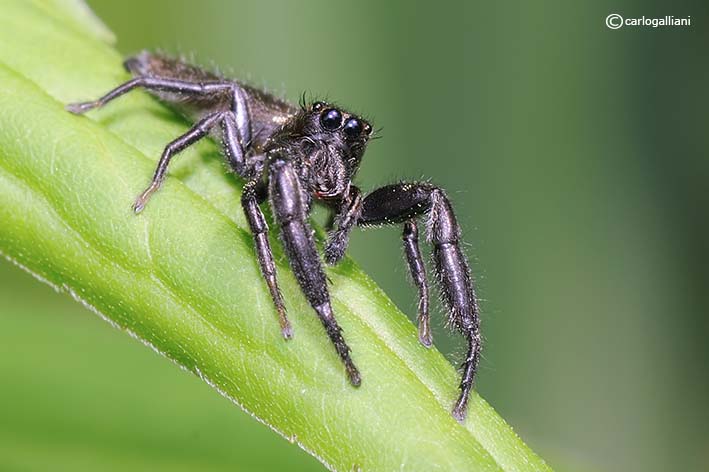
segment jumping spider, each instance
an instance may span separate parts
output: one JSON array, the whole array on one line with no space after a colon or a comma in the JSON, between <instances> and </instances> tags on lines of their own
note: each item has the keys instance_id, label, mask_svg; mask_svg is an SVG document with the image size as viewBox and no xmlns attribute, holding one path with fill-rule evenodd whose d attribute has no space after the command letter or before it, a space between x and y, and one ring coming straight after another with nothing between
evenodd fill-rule
<instances>
[{"instance_id":1,"label":"jumping spider","mask_svg":"<svg viewBox=\"0 0 709 472\"><path fill-rule=\"evenodd\" d=\"M292 332L277 281L275 264L267 235L268 227L259 205L268 199L277 223L288 260L305 296L319 317L345 367L351 384L357 387L362 381L332 310L325 276L308 219L314 199L331 208L334 217L323 256L328 264L335 264L344 256L352 227L402 223L404 249L409 268L418 290L419 341L428 348L432 343L429 322L429 288L418 241L417 217L427 215L426 236L431 244L436 275L451 322L467 339L468 349L462 368L461 392L453 410L454 418L464 420L481 350L478 308L467 261L460 247L460 230L450 203L443 190L431 184L418 182L391 184L364 195L352 182L372 133L372 126L363 119L331 104L319 101L298 107L237 81L226 79L175 59L144 52L123 63L135 77L95 101L67 105L67 110L79 114L102 106L133 89L142 87L180 111L196 123L191 129L167 145L159 161L151 183L135 202L132 209L139 213L164 180L170 159L214 130L222 143L225 156L231 168L246 180L241 202L253 235L259 264L277 311L283 336L290 339Z\"/></svg>"}]
</instances>

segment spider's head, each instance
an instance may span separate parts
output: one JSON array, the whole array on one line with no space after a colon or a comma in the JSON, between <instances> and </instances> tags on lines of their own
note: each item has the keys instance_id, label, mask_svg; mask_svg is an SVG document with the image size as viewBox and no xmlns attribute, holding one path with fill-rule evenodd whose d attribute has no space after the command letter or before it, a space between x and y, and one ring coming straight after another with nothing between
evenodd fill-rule
<instances>
[{"instance_id":1,"label":"spider's head","mask_svg":"<svg viewBox=\"0 0 709 472\"><path fill-rule=\"evenodd\" d=\"M328 146L330 153L334 153L350 167L356 170L372 133L372 127L367 121L336 106L325 102L316 101L305 112L308 131L310 137L321 144Z\"/></svg>"},{"instance_id":2,"label":"spider's head","mask_svg":"<svg viewBox=\"0 0 709 472\"><path fill-rule=\"evenodd\" d=\"M303 106L300 113L282 128L281 145L284 137L288 147L298 155L307 173L304 177L312 193L319 198L327 199L340 197L347 192L351 181L357 171L368 142L372 133L372 126L365 120L334 105L319 101L307 106Z\"/></svg>"},{"instance_id":3,"label":"spider's head","mask_svg":"<svg viewBox=\"0 0 709 472\"><path fill-rule=\"evenodd\" d=\"M354 149L359 148L363 149L370 137L372 132L372 128L370 124L362 118L349 113L334 105L319 101L312 104L306 112L309 116L310 126L316 129L323 134L322 138L327 141L336 140L340 140L343 145Z\"/></svg>"}]
</instances>

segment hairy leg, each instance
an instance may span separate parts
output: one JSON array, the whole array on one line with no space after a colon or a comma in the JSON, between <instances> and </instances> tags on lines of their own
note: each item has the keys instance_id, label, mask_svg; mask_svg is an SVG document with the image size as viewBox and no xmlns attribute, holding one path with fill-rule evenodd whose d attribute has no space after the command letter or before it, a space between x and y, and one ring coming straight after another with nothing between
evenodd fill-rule
<instances>
[{"instance_id":1,"label":"hairy leg","mask_svg":"<svg viewBox=\"0 0 709 472\"><path fill-rule=\"evenodd\" d=\"M98 99L93 101L74 103L66 105L66 109L75 114L81 114L95 108L100 108L115 99L137 88L144 88L151 91L160 92L171 92L186 95L200 95L216 93L234 88L234 83L226 81L217 81L204 83L200 83L168 78L153 77L144 76L134 78L116 87Z\"/></svg>"},{"instance_id":2,"label":"hairy leg","mask_svg":"<svg viewBox=\"0 0 709 472\"><path fill-rule=\"evenodd\" d=\"M221 124L223 131L223 147L229 163L240 175L248 177L255 173L252 163L246 159L245 154L240 142L238 130L235 129L235 121L234 114L229 111L211 113L201 119L188 131L168 144L164 150L159 161L150 184L136 200L133 206L134 211L138 213L142 211L153 193L159 189L165 178L171 159L177 154L208 135L216 125Z\"/></svg>"},{"instance_id":3,"label":"hairy leg","mask_svg":"<svg viewBox=\"0 0 709 472\"><path fill-rule=\"evenodd\" d=\"M462 367L461 391L452 413L460 422L465 418L469 396L473 386L481 351L481 339L479 321L479 311L467 260L460 247L460 230L448 198L440 188L426 183L401 183L380 188L367 195L363 200L361 213L358 223L364 226L382 224L405 223L423 214L428 214L427 229L427 240L433 245L433 256L437 280L447 307L450 321L466 338L468 345L467 355ZM412 272L418 271L415 250Z\"/></svg>"},{"instance_id":4,"label":"hairy leg","mask_svg":"<svg viewBox=\"0 0 709 472\"><path fill-rule=\"evenodd\" d=\"M269 163L269 193L274 214L280 228L280 235L293 272L297 279L305 296L319 317L345 367L352 385L359 386L361 382L360 374L350 356L350 350L342 335L342 331L333 314L325 276L315 244L312 230L307 221L306 196L302 190L297 174L289 161L277 157Z\"/></svg>"},{"instance_id":5,"label":"hairy leg","mask_svg":"<svg viewBox=\"0 0 709 472\"><path fill-rule=\"evenodd\" d=\"M231 167L241 176L253 177L254 170L246 158L245 150L251 138L250 119L246 104L244 92L239 85L233 82L217 80L197 82L153 76L139 76L124 83L113 89L97 100L66 105L66 110L76 114L81 114L104 105L136 88L141 87L153 92L167 92L185 96L215 96L226 93L228 100L222 110L212 112L203 117L187 132L167 145L161 157L150 185L136 200L134 207L136 214L142 210L152 194L159 188L164 178L170 161L173 156L206 136L217 123L221 125L224 152Z\"/></svg>"},{"instance_id":6,"label":"hairy leg","mask_svg":"<svg viewBox=\"0 0 709 472\"><path fill-rule=\"evenodd\" d=\"M405 222L402 238L407 261L412 278L418 290L419 297L418 310L418 317L419 339L422 344L427 347L432 347L432 339L430 327L429 298L428 282L426 275L425 267L419 246L417 224L415 220Z\"/></svg>"},{"instance_id":7,"label":"hairy leg","mask_svg":"<svg viewBox=\"0 0 709 472\"><path fill-rule=\"evenodd\" d=\"M152 194L158 190L165 178L170 161L177 154L198 141L208 135L210 131L223 117L224 113L218 112L206 116L198 122L189 130L184 134L171 142L165 147L157 166L152 180L150 184L139 196L136 200L133 206L135 213L140 213L144 208Z\"/></svg>"},{"instance_id":8,"label":"hairy leg","mask_svg":"<svg viewBox=\"0 0 709 472\"><path fill-rule=\"evenodd\" d=\"M288 339L292 338L292 328L287 318L286 311L281 292L278 286L276 268L268 237L268 226L259 205L263 199L259 194L259 180L251 180L245 185L241 200L242 206L250 226L254 239L258 260L262 274L267 283L272 298L278 313L280 326L284 338Z\"/></svg>"}]
</instances>

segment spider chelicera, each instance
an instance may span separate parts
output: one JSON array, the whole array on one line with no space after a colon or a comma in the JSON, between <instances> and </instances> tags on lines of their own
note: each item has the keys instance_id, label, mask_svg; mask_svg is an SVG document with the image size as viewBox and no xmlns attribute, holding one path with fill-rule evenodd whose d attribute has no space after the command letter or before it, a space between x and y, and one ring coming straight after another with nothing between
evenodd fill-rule
<instances>
[{"instance_id":1,"label":"spider chelicera","mask_svg":"<svg viewBox=\"0 0 709 472\"><path fill-rule=\"evenodd\" d=\"M403 224L403 245L409 268L418 291L419 340L428 348L432 343L429 319L429 289L423 260L419 247L417 217L426 217L426 239L431 244L436 277L452 324L467 340L467 355L463 364L459 397L453 409L454 418L464 420L481 350L478 307L466 257L461 249L460 230L450 203L443 190L429 183L405 182L387 185L364 195L352 182L372 133L372 126L363 119L331 104L319 101L298 107L238 81L229 80L178 60L144 51L123 64L135 77L95 101L67 105L67 109L77 115L98 107L136 88L143 88L184 113L195 123L191 129L167 145L159 161L151 183L133 204L134 212L139 213L164 180L170 160L178 153L214 131L222 144L229 166L245 180L241 203L253 235L259 264L277 310L283 337L292 338L292 331L278 285L274 260L267 235L268 227L259 205L269 200L290 265L306 298L317 314L344 365L351 384L357 387L362 381L332 310L325 275L308 220L313 202L317 199L335 213L323 254L327 264L335 264L343 258L352 228L390 224Z\"/></svg>"}]
</instances>

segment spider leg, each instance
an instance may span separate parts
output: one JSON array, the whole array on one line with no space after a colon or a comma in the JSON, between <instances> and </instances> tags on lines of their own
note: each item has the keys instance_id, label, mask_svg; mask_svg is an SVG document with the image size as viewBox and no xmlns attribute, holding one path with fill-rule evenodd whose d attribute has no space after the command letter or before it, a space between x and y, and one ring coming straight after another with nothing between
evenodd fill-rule
<instances>
[{"instance_id":1,"label":"spider leg","mask_svg":"<svg viewBox=\"0 0 709 472\"><path fill-rule=\"evenodd\" d=\"M341 208L336 215L334 221L332 230L329 233L324 252L326 263L331 265L335 264L341 260L345 253L349 242L349 235L352 229L357 223L361 209L362 196L360 189L351 184L349 193L343 200Z\"/></svg>"},{"instance_id":2,"label":"spider leg","mask_svg":"<svg viewBox=\"0 0 709 472\"><path fill-rule=\"evenodd\" d=\"M217 123L223 119L224 112L216 112L206 116L199 121L184 134L175 139L166 146L155 170L153 178L149 186L139 195L134 204L133 207L135 213L140 213L144 208L152 194L158 190L164 180L170 162L173 157L180 152L198 141L208 135L210 131Z\"/></svg>"},{"instance_id":3,"label":"spider leg","mask_svg":"<svg viewBox=\"0 0 709 472\"><path fill-rule=\"evenodd\" d=\"M280 236L292 269L308 301L316 312L345 367L351 384L358 387L361 382L360 374L350 356L350 350L342 335L342 331L333 314L325 276L315 244L312 230L307 221L308 195L302 190L298 176L290 161L276 155L269 163L269 193L275 218L280 227Z\"/></svg>"},{"instance_id":4,"label":"spider leg","mask_svg":"<svg viewBox=\"0 0 709 472\"><path fill-rule=\"evenodd\" d=\"M224 112L221 122L223 151L231 168L240 176L250 179L254 178L262 168L255 163L259 160L251 158L247 160L245 149L245 140L241 138L244 136L242 128L249 128L248 123L243 126L239 124L237 114L232 111L230 112Z\"/></svg>"},{"instance_id":5,"label":"spider leg","mask_svg":"<svg viewBox=\"0 0 709 472\"><path fill-rule=\"evenodd\" d=\"M403 241L406 257L410 272L419 292L418 316L419 326L419 338L422 344L429 348L432 344L429 311L429 295L425 269L418 243L418 231L415 219L404 223ZM329 232L324 253L326 262L332 265L337 263L344 255L349 242L349 236L352 229L358 222L362 211L362 195L360 189L351 185L349 195L343 200L341 209L335 216L332 231Z\"/></svg>"},{"instance_id":6,"label":"spider leg","mask_svg":"<svg viewBox=\"0 0 709 472\"><path fill-rule=\"evenodd\" d=\"M406 258L412 278L418 290L419 297L418 310L418 319L419 339L422 344L427 347L432 347L432 341L430 323L429 300L429 294L428 283L424 263L419 246L418 237L418 230L416 220L413 219L404 223L404 228L402 237Z\"/></svg>"},{"instance_id":7,"label":"spider leg","mask_svg":"<svg viewBox=\"0 0 709 472\"><path fill-rule=\"evenodd\" d=\"M276 268L268 237L268 226L259 205L265 198L259 190L265 190L258 187L263 184L258 178L248 182L244 187L241 202L252 232L256 248L259 263L262 274L267 283L272 298L277 310L282 333L285 339L292 339L292 328L287 318L286 311L281 292L278 286Z\"/></svg>"},{"instance_id":8,"label":"spider leg","mask_svg":"<svg viewBox=\"0 0 709 472\"><path fill-rule=\"evenodd\" d=\"M98 99L93 101L74 103L66 105L66 109L75 114L82 114L94 108L98 108L136 88L144 88L150 91L161 92L171 92L186 95L204 95L231 89L235 87L234 82L222 81L215 81L198 83L176 79L147 76L140 76L127 81L113 89Z\"/></svg>"},{"instance_id":9,"label":"spider leg","mask_svg":"<svg viewBox=\"0 0 709 472\"><path fill-rule=\"evenodd\" d=\"M366 196L363 201L361 213L358 224L363 226L381 224L408 223L419 215L428 214L427 239L433 246L433 256L437 278L449 315L450 322L465 336L468 344L467 356L462 366L462 377L460 385L460 394L453 410L453 416L461 422L465 419L469 397L480 358L481 348L481 339L479 321L479 311L469 270L468 263L460 247L460 230L450 203L442 189L426 183L400 183L379 188ZM425 278L417 282L417 275L422 274L422 266L415 242L416 236L415 226L405 225L404 239L407 256L414 279L420 287L425 284Z\"/></svg>"},{"instance_id":10,"label":"spider leg","mask_svg":"<svg viewBox=\"0 0 709 472\"><path fill-rule=\"evenodd\" d=\"M245 149L251 140L250 120L244 90L235 82L217 80L196 82L153 76L140 76L123 83L95 101L68 104L65 109L76 114L82 114L94 108L98 108L140 86L154 93L167 92L185 96L213 96L227 92L227 100L221 109L207 113L187 132L168 144L162 154L150 185L137 199L133 207L136 214L142 210L152 194L159 188L164 178L170 161L173 156L206 136L216 124L221 124L224 152L231 167L241 176L252 177L256 169L252 162L247 161Z\"/></svg>"}]
</instances>

